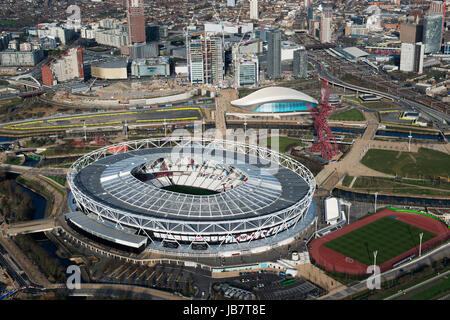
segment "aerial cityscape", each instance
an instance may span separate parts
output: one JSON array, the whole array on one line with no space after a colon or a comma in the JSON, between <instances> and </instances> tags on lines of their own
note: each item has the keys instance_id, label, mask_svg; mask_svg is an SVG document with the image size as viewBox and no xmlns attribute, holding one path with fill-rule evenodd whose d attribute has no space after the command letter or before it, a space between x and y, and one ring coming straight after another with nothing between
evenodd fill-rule
<instances>
[{"instance_id":1,"label":"aerial cityscape","mask_svg":"<svg viewBox=\"0 0 450 320\"><path fill-rule=\"evenodd\" d=\"M0 300L176 300L184 306L179 315L231 316L236 315L266 316L272 300L450 300L450 2L423 0L78 0L0 0ZM228 303L228 308L197 307L210 300Z\"/></svg>"}]
</instances>

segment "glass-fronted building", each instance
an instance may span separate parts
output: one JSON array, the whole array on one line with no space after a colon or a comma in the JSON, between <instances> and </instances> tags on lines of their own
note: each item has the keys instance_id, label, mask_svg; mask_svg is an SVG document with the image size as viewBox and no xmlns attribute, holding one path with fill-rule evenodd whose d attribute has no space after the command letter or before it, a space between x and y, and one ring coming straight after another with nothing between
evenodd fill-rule
<instances>
[{"instance_id":1,"label":"glass-fronted building","mask_svg":"<svg viewBox=\"0 0 450 320\"><path fill-rule=\"evenodd\" d=\"M256 85L259 81L259 64L258 57L255 55L246 54L238 58L236 62L236 83L238 87L252 85Z\"/></svg>"},{"instance_id":2,"label":"glass-fronted building","mask_svg":"<svg viewBox=\"0 0 450 320\"><path fill-rule=\"evenodd\" d=\"M441 49L442 33L442 24L443 18L442 14L429 14L424 17L423 35L424 51L425 54L434 53L439 53Z\"/></svg>"},{"instance_id":3,"label":"glass-fronted building","mask_svg":"<svg viewBox=\"0 0 450 320\"><path fill-rule=\"evenodd\" d=\"M293 61L293 76L299 78L305 78L308 76L307 67L308 62L307 59L307 51L305 50L296 50L295 52L294 50Z\"/></svg>"},{"instance_id":4,"label":"glass-fronted building","mask_svg":"<svg viewBox=\"0 0 450 320\"><path fill-rule=\"evenodd\" d=\"M315 103L308 102L304 101L297 101L295 102L278 102L266 103L259 106L253 111L256 112L269 112L274 113L285 112L306 111L318 105Z\"/></svg>"},{"instance_id":5,"label":"glass-fronted building","mask_svg":"<svg viewBox=\"0 0 450 320\"><path fill-rule=\"evenodd\" d=\"M137 78L148 76L156 76L165 77L170 76L170 65L171 61L170 61L169 57L161 56L161 57L145 59L134 59L131 65L131 70L132 76L139 77Z\"/></svg>"},{"instance_id":6,"label":"glass-fronted building","mask_svg":"<svg viewBox=\"0 0 450 320\"><path fill-rule=\"evenodd\" d=\"M268 33L267 38L268 45L267 60L267 73L272 79L276 79L281 77L281 30L275 30Z\"/></svg>"}]
</instances>

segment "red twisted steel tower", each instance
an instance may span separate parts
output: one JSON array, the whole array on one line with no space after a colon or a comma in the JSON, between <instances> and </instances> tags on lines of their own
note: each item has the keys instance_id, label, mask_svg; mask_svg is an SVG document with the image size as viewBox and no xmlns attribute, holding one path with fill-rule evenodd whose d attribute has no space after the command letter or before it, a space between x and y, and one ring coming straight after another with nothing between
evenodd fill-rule
<instances>
[{"instance_id":1,"label":"red twisted steel tower","mask_svg":"<svg viewBox=\"0 0 450 320\"><path fill-rule=\"evenodd\" d=\"M328 119L331 113L336 107L329 104L329 85L327 79L323 79L320 97L319 106L314 108L310 109L310 114L311 113L315 120L314 126L316 130L316 139L312 146L310 150L312 152L320 152L322 157L329 160L339 153L336 141L334 137L328 124Z\"/></svg>"}]
</instances>

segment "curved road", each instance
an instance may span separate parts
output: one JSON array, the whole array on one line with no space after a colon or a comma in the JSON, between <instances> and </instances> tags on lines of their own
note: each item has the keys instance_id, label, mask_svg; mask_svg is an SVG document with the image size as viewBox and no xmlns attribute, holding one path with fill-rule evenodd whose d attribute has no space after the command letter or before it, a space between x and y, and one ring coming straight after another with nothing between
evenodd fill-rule
<instances>
[{"instance_id":1,"label":"curved road","mask_svg":"<svg viewBox=\"0 0 450 320\"><path fill-rule=\"evenodd\" d=\"M347 83L332 75L325 69L321 67L317 61L313 59L309 59L315 66L320 78L327 78L329 81L346 88L355 91L359 91L378 95L392 100L404 106L415 109L415 108L419 109L425 113L427 113L438 119L444 119L448 123L450 123L450 115L437 111L417 102L410 100L401 98L392 94L382 92L375 90L357 86Z\"/></svg>"}]
</instances>

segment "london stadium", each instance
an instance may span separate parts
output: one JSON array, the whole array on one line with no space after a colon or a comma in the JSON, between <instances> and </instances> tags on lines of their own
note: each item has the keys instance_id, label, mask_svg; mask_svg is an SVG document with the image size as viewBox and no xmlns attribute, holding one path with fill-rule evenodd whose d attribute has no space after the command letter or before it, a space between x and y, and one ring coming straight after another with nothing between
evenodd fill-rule
<instances>
[{"instance_id":1,"label":"london stadium","mask_svg":"<svg viewBox=\"0 0 450 320\"><path fill-rule=\"evenodd\" d=\"M313 195L316 187L313 175L305 166L291 158L267 148L233 141L185 137L150 139L125 142L105 147L89 153L78 159L70 168L67 176L72 195L73 212L66 215L66 219L78 228L97 237L131 249L146 249L177 255L207 255L212 256L262 252L291 242L312 224L316 216Z\"/></svg>"}]
</instances>

